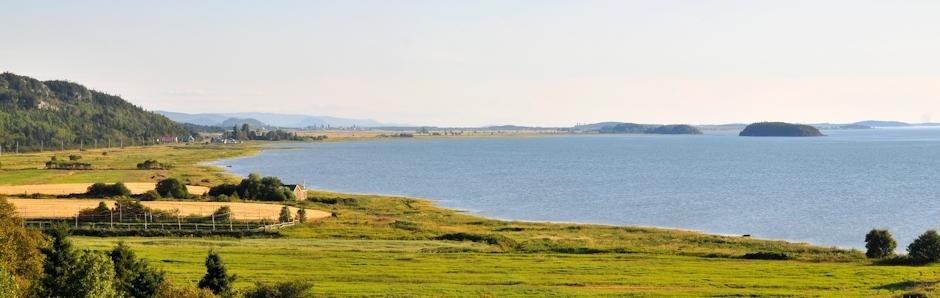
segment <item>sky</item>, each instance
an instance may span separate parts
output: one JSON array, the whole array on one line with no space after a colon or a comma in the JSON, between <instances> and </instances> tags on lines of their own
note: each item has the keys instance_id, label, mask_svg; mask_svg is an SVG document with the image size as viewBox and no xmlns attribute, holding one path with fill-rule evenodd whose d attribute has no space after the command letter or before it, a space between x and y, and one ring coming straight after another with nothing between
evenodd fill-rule
<instances>
[{"instance_id":1,"label":"sky","mask_svg":"<svg viewBox=\"0 0 940 298\"><path fill-rule=\"evenodd\" d=\"M606 121L670 124L709 124L778 121L801 123L846 123L871 119L940 123L940 1L356 1L0 1L0 70L43 80L67 80L122 97L146 109L191 113L266 112L328 116L417 125L472 127L490 125L566 126Z\"/></svg>"}]
</instances>

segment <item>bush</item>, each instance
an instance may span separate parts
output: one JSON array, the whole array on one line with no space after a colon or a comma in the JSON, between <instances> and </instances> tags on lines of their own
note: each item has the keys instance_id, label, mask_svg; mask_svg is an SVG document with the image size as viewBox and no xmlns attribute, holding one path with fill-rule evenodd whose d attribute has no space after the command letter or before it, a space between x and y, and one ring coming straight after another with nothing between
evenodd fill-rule
<instances>
[{"instance_id":1,"label":"bush","mask_svg":"<svg viewBox=\"0 0 940 298\"><path fill-rule=\"evenodd\" d=\"M866 248L866 256L869 258L883 258L892 255L897 245L895 241L887 230L881 230L873 229L865 236Z\"/></svg>"},{"instance_id":2,"label":"bush","mask_svg":"<svg viewBox=\"0 0 940 298\"><path fill-rule=\"evenodd\" d=\"M787 260L791 258L784 253L774 252L758 252L756 253L748 253L743 256L744 259L771 260Z\"/></svg>"},{"instance_id":3,"label":"bush","mask_svg":"<svg viewBox=\"0 0 940 298\"><path fill-rule=\"evenodd\" d=\"M459 233L445 234L434 238L438 240L465 241L469 241L499 246L504 249L512 248L516 246L516 242L510 238L501 235L487 234L482 235L478 234L466 233Z\"/></svg>"},{"instance_id":4,"label":"bush","mask_svg":"<svg viewBox=\"0 0 940 298\"><path fill-rule=\"evenodd\" d=\"M155 189L161 196L182 199L188 198L189 194L187 189L184 183L180 180L176 178L169 178L161 181L157 183Z\"/></svg>"},{"instance_id":5,"label":"bush","mask_svg":"<svg viewBox=\"0 0 940 298\"><path fill-rule=\"evenodd\" d=\"M82 156L80 155L70 155L69 158L70 161L76 161L82 159Z\"/></svg>"},{"instance_id":6,"label":"bush","mask_svg":"<svg viewBox=\"0 0 940 298\"><path fill-rule=\"evenodd\" d=\"M283 206L280 212L279 218L279 222L289 222L292 220L289 208L288 206Z\"/></svg>"},{"instance_id":7,"label":"bush","mask_svg":"<svg viewBox=\"0 0 940 298\"><path fill-rule=\"evenodd\" d=\"M136 165L137 169L141 170L154 169L163 169L168 168L167 165L157 162L159 161L153 160L147 160L142 163L139 163Z\"/></svg>"},{"instance_id":8,"label":"bush","mask_svg":"<svg viewBox=\"0 0 940 298\"><path fill-rule=\"evenodd\" d=\"M105 196L126 196L131 194L130 190L121 182L118 182L114 184L107 184L99 182L88 187L85 195L102 197Z\"/></svg>"},{"instance_id":9,"label":"bush","mask_svg":"<svg viewBox=\"0 0 940 298\"><path fill-rule=\"evenodd\" d=\"M148 191L140 195L139 198L142 201L156 201L162 199L162 196L155 190L148 190Z\"/></svg>"},{"instance_id":10,"label":"bush","mask_svg":"<svg viewBox=\"0 0 940 298\"><path fill-rule=\"evenodd\" d=\"M909 255L912 260L916 262L923 263L935 262L940 260L940 237L936 230L929 230L922 234L909 245L908 248Z\"/></svg>"},{"instance_id":11,"label":"bush","mask_svg":"<svg viewBox=\"0 0 940 298\"><path fill-rule=\"evenodd\" d=\"M284 281L274 284L268 284L256 283L255 287L245 292L244 297L247 298L294 298L309 297L308 291L313 287L313 284L305 281Z\"/></svg>"},{"instance_id":12,"label":"bush","mask_svg":"<svg viewBox=\"0 0 940 298\"><path fill-rule=\"evenodd\" d=\"M233 212L229 206L225 205L226 206L222 206L213 213L214 218L218 221L228 221L233 216Z\"/></svg>"}]
</instances>

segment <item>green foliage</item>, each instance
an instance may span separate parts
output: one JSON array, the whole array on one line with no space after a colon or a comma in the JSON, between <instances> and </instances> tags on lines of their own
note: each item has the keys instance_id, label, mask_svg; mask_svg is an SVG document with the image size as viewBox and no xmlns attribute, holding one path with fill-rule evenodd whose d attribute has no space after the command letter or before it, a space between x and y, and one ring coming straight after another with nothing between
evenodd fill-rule
<instances>
[{"instance_id":1,"label":"green foliage","mask_svg":"<svg viewBox=\"0 0 940 298\"><path fill-rule=\"evenodd\" d=\"M160 163L156 160L148 159L142 163L138 163L135 167L139 170L161 169L169 168L167 165Z\"/></svg>"},{"instance_id":2,"label":"green foliage","mask_svg":"<svg viewBox=\"0 0 940 298\"><path fill-rule=\"evenodd\" d=\"M83 217L93 217L109 215L111 212L111 210L105 202L102 200L96 208L89 208L83 209L79 211L79 215Z\"/></svg>"},{"instance_id":3,"label":"green foliage","mask_svg":"<svg viewBox=\"0 0 940 298\"><path fill-rule=\"evenodd\" d=\"M218 297L211 290L192 287L177 286L172 283L169 279L165 279L158 287L156 292L154 293L153 298L214 298Z\"/></svg>"},{"instance_id":4,"label":"green foliage","mask_svg":"<svg viewBox=\"0 0 940 298\"><path fill-rule=\"evenodd\" d=\"M293 281L286 281L270 284L256 283L255 287L246 291L243 297L248 298L297 298L310 297L309 291L313 286L313 284L306 281L298 280Z\"/></svg>"},{"instance_id":5,"label":"green foliage","mask_svg":"<svg viewBox=\"0 0 940 298\"><path fill-rule=\"evenodd\" d=\"M292 201L297 199L294 193L287 189L278 178L270 176L262 178L256 173L250 173L248 177L242 180L238 185L230 184L221 184L211 188L207 194L218 197L223 195L228 196L237 196L242 199L250 200L271 201Z\"/></svg>"},{"instance_id":6,"label":"green foliage","mask_svg":"<svg viewBox=\"0 0 940 298\"><path fill-rule=\"evenodd\" d=\"M914 262L925 263L940 261L940 237L936 230L928 230L912 242L908 247L909 256Z\"/></svg>"},{"instance_id":7,"label":"green foliage","mask_svg":"<svg viewBox=\"0 0 940 298\"><path fill-rule=\"evenodd\" d=\"M188 198L189 194L187 189L184 183L180 180L176 178L167 178L157 183L155 189L162 197L182 199Z\"/></svg>"},{"instance_id":8,"label":"green foliage","mask_svg":"<svg viewBox=\"0 0 940 298\"><path fill-rule=\"evenodd\" d=\"M883 258L892 255L897 246L897 244L888 231L884 230L873 229L865 236L866 248L866 256L869 258Z\"/></svg>"},{"instance_id":9,"label":"green foliage","mask_svg":"<svg viewBox=\"0 0 940 298\"><path fill-rule=\"evenodd\" d=\"M213 214L213 215L217 221L227 221L231 219L233 215L231 208L227 205L223 206L222 206L216 210Z\"/></svg>"},{"instance_id":10,"label":"green foliage","mask_svg":"<svg viewBox=\"0 0 940 298\"><path fill-rule=\"evenodd\" d=\"M236 278L236 274L228 275L226 268L219 255L212 250L211 249L205 261L206 273L198 284L198 288L208 289L217 295L223 296L224 297L234 295L234 289L233 285Z\"/></svg>"},{"instance_id":11,"label":"green foliage","mask_svg":"<svg viewBox=\"0 0 940 298\"><path fill-rule=\"evenodd\" d=\"M114 265L109 257L97 252L86 250L79 254L79 261L75 267L76 271L70 273L70 281L69 296L64 297L101 298L115 298L120 297L114 285L115 276Z\"/></svg>"},{"instance_id":12,"label":"green foliage","mask_svg":"<svg viewBox=\"0 0 940 298\"><path fill-rule=\"evenodd\" d=\"M787 254L780 252L757 252L755 253L748 253L743 256L744 259L773 260L787 260L791 258Z\"/></svg>"},{"instance_id":13,"label":"green foliage","mask_svg":"<svg viewBox=\"0 0 940 298\"><path fill-rule=\"evenodd\" d=\"M288 206L283 206L281 210L280 211L279 218L279 222L288 222L292 220L290 211Z\"/></svg>"},{"instance_id":14,"label":"green foliage","mask_svg":"<svg viewBox=\"0 0 940 298\"><path fill-rule=\"evenodd\" d=\"M469 241L489 244L501 247L503 249L510 249L516 247L516 242L512 239L502 235L494 234L478 234L459 232L461 233L451 233L438 236L434 239L440 240L463 241Z\"/></svg>"},{"instance_id":15,"label":"green foliage","mask_svg":"<svg viewBox=\"0 0 940 298\"><path fill-rule=\"evenodd\" d=\"M93 184L89 186L86 192L86 195L98 197L115 196L127 196L131 194L131 191L125 186L123 182L118 182L114 184L108 184L99 182Z\"/></svg>"},{"instance_id":16,"label":"green foliage","mask_svg":"<svg viewBox=\"0 0 940 298\"><path fill-rule=\"evenodd\" d=\"M807 125L795 124L780 122L761 122L748 125L739 134L739 136L824 136L817 128Z\"/></svg>"},{"instance_id":17,"label":"green foliage","mask_svg":"<svg viewBox=\"0 0 940 298\"><path fill-rule=\"evenodd\" d=\"M82 159L82 156L80 155L69 155L69 160L72 161L76 161Z\"/></svg>"},{"instance_id":18,"label":"green foliage","mask_svg":"<svg viewBox=\"0 0 940 298\"><path fill-rule=\"evenodd\" d=\"M0 266L0 297L17 297L21 295L20 291L19 286L16 282L15 277L2 266Z\"/></svg>"},{"instance_id":19,"label":"green foliage","mask_svg":"<svg viewBox=\"0 0 940 298\"><path fill-rule=\"evenodd\" d=\"M140 201L156 201L162 199L162 197L158 191L154 190L149 190L139 196Z\"/></svg>"},{"instance_id":20,"label":"green foliage","mask_svg":"<svg viewBox=\"0 0 940 298\"><path fill-rule=\"evenodd\" d=\"M90 163L75 162L57 161L48 161L45 165L45 169L50 169L73 170L91 170L92 168Z\"/></svg>"},{"instance_id":21,"label":"green foliage","mask_svg":"<svg viewBox=\"0 0 940 298\"><path fill-rule=\"evenodd\" d=\"M0 294L8 293L10 286L6 283L8 278L12 280L17 291L21 291L16 296L22 296L42 274L43 266L43 255L39 248L45 243L36 231L27 230L22 219L18 217L15 207L4 198L0 196L0 271L4 272L0 277ZM10 296L0 295L0 297L14 297Z\"/></svg>"},{"instance_id":22,"label":"green foliage","mask_svg":"<svg viewBox=\"0 0 940 298\"><path fill-rule=\"evenodd\" d=\"M124 297L132 297L141 298L153 296L159 285L164 279L164 273L155 269L149 267L149 263L144 259L138 259L135 253L121 241L109 254L110 258L114 265L115 281L115 287L120 294Z\"/></svg>"},{"instance_id":23,"label":"green foliage","mask_svg":"<svg viewBox=\"0 0 940 298\"><path fill-rule=\"evenodd\" d=\"M92 90L75 83L63 81L48 81L42 82L31 78L3 72L0 76L0 147L7 151L18 143L21 151L39 151L40 143L44 143L46 149L52 148L69 147L74 148L83 141L86 146L97 140L114 139L135 140L150 139L165 135L187 136L190 132L177 123L161 115L146 111L116 96Z\"/></svg>"},{"instance_id":24,"label":"green foliage","mask_svg":"<svg viewBox=\"0 0 940 298\"><path fill-rule=\"evenodd\" d=\"M300 208L297 212L297 220L301 223L305 223L306 221L306 209Z\"/></svg>"},{"instance_id":25,"label":"green foliage","mask_svg":"<svg viewBox=\"0 0 940 298\"><path fill-rule=\"evenodd\" d=\"M40 280L41 286L40 290L43 297L74 297L74 290L73 286L77 281L75 274L79 269L79 255L75 250L72 243L68 238L69 234L68 225L61 224L48 231L51 242L49 246L42 248L42 253L46 256L43 267L44 275Z\"/></svg>"}]
</instances>

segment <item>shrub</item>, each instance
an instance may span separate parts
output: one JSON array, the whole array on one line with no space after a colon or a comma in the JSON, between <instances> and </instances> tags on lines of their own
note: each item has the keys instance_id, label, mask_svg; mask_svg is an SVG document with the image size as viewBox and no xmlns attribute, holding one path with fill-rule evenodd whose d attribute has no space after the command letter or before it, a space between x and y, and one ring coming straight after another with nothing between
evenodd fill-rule
<instances>
[{"instance_id":1,"label":"shrub","mask_svg":"<svg viewBox=\"0 0 940 298\"><path fill-rule=\"evenodd\" d=\"M940 260L940 237L936 230L929 230L922 234L909 245L908 248L909 255L913 261L921 263L935 262Z\"/></svg>"},{"instance_id":2,"label":"shrub","mask_svg":"<svg viewBox=\"0 0 940 298\"><path fill-rule=\"evenodd\" d=\"M873 229L865 236L866 248L866 256L869 258L883 258L892 255L894 250L896 249L897 244L890 234L887 230L881 230Z\"/></svg>"},{"instance_id":3,"label":"shrub","mask_svg":"<svg viewBox=\"0 0 940 298\"><path fill-rule=\"evenodd\" d=\"M140 195L139 198L142 201L156 201L162 199L162 196L155 190L148 190L148 191Z\"/></svg>"},{"instance_id":4,"label":"shrub","mask_svg":"<svg viewBox=\"0 0 940 298\"><path fill-rule=\"evenodd\" d=\"M220 220L223 221L227 221L233 216L233 212L229 206L225 205L226 206L222 206L213 213L214 218L218 221Z\"/></svg>"},{"instance_id":5,"label":"shrub","mask_svg":"<svg viewBox=\"0 0 940 298\"><path fill-rule=\"evenodd\" d=\"M283 206L280 212L279 218L279 222L288 222L292 220L289 208L288 206Z\"/></svg>"},{"instance_id":6,"label":"shrub","mask_svg":"<svg viewBox=\"0 0 940 298\"><path fill-rule=\"evenodd\" d=\"M301 208L297 211L296 219L301 223L305 223L306 221L306 213L305 209Z\"/></svg>"},{"instance_id":7,"label":"shrub","mask_svg":"<svg viewBox=\"0 0 940 298\"><path fill-rule=\"evenodd\" d=\"M188 191L184 183L180 180L176 178L169 178L161 181L157 183L155 189L161 196L165 197L169 197L183 199L189 197Z\"/></svg>"},{"instance_id":8,"label":"shrub","mask_svg":"<svg viewBox=\"0 0 940 298\"><path fill-rule=\"evenodd\" d=\"M136 165L137 169L141 170L154 169L164 169L168 168L167 165L157 162L159 161L153 160L147 160L142 163L139 163Z\"/></svg>"},{"instance_id":9,"label":"shrub","mask_svg":"<svg viewBox=\"0 0 940 298\"><path fill-rule=\"evenodd\" d=\"M82 156L80 155L69 155L69 160L72 161L76 161L82 159Z\"/></svg>"},{"instance_id":10,"label":"shrub","mask_svg":"<svg viewBox=\"0 0 940 298\"><path fill-rule=\"evenodd\" d=\"M118 182L114 184L107 184L99 182L100 183L95 183L88 187L86 194L92 196L126 196L131 194L130 190L121 182Z\"/></svg>"},{"instance_id":11,"label":"shrub","mask_svg":"<svg viewBox=\"0 0 940 298\"><path fill-rule=\"evenodd\" d=\"M743 256L744 259L773 260L786 260L791 258L784 253L774 252L758 252L756 253L748 253Z\"/></svg>"},{"instance_id":12,"label":"shrub","mask_svg":"<svg viewBox=\"0 0 940 298\"><path fill-rule=\"evenodd\" d=\"M268 284L256 283L255 287L245 292L244 297L247 298L295 298L310 297L308 292L313 286L313 284L305 281L284 281L274 284Z\"/></svg>"},{"instance_id":13,"label":"shrub","mask_svg":"<svg viewBox=\"0 0 940 298\"><path fill-rule=\"evenodd\" d=\"M465 233L461 232L462 233L452 233L439 236L434 239L439 240L464 241L469 241L499 246L504 249L508 249L516 246L516 242L510 238L501 235L487 234L480 235L480 234Z\"/></svg>"}]
</instances>

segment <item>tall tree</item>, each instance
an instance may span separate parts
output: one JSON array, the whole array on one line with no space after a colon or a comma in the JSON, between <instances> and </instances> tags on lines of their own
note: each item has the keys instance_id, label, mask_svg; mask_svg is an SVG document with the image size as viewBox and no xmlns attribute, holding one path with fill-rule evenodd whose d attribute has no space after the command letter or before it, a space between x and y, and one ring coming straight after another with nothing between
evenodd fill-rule
<instances>
[{"instance_id":1,"label":"tall tree","mask_svg":"<svg viewBox=\"0 0 940 298\"><path fill-rule=\"evenodd\" d=\"M139 259L133 251L121 241L109 254L114 265L115 279L115 287L122 296L127 297L134 297L141 298L153 296L159 285L164 279L164 273L155 269L149 267L149 263L144 259Z\"/></svg>"},{"instance_id":2,"label":"tall tree","mask_svg":"<svg viewBox=\"0 0 940 298\"><path fill-rule=\"evenodd\" d=\"M18 295L0 295L2 297L23 296L28 291L35 281L41 278L43 270L43 254L40 250L41 246L45 245L45 241L37 231L31 231L24 228L22 218L18 217L15 207L4 198L0 197L0 271L6 272L0 275L0 279L9 278L10 280L0 280L0 284L10 281L14 283Z\"/></svg>"},{"instance_id":3,"label":"tall tree","mask_svg":"<svg viewBox=\"0 0 940 298\"><path fill-rule=\"evenodd\" d=\"M44 275L41 279L41 294L38 296L47 297L73 297L73 290L72 285L76 282L74 274L78 269L79 255L74 249L72 243L68 238L69 232L67 225L56 225L49 233L49 237L51 241L50 245L42 249L42 253L45 255L44 270Z\"/></svg>"},{"instance_id":4,"label":"tall tree","mask_svg":"<svg viewBox=\"0 0 940 298\"><path fill-rule=\"evenodd\" d=\"M889 256L893 253L896 248L897 244L890 234L887 230L881 230L873 229L865 236L866 248L866 256L870 258L881 258Z\"/></svg>"},{"instance_id":5,"label":"tall tree","mask_svg":"<svg viewBox=\"0 0 940 298\"><path fill-rule=\"evenodd\" d=\"M233 295L234 291L233 284L236 278L236 274L228 275L226 268L219 255L212 250L210 250L205 262L205 264L207 271L203 278L198 282L198 287L208 289L214 293L223 297Z\"/></svg>"}]
</instances>

